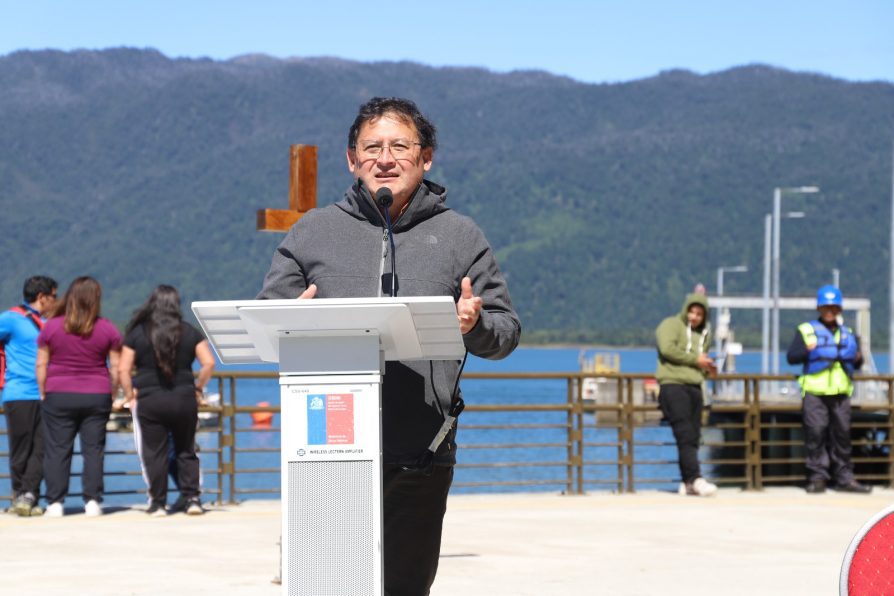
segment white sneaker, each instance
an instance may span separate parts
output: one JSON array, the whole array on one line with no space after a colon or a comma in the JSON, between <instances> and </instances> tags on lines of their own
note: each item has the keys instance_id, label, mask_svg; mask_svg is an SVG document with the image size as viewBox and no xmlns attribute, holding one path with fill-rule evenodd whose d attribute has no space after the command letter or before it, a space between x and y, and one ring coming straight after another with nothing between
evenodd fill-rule
<instances>
[{"instance_id":1,"label":"white sneaker","mask_svg":"<svg viewBox=\"0 0 894 596\"><path fill-rule=\"evenodd\" d=\"M692 484L694 491L700 496L708 497L709 496L713 496L717 491L717 486L714 484L709 482L703 478L699 477Z\"/></svg>"},{"instance_id":2,"label":"white sneaker","mask_svg":"<svg viewBox=\"0 0 894 596\"><path fill-rule=\"evenodd\" d=\"M150 500L150 505L145 512L152 517L166 517L168 513L164 504L157 502L151 502Z\"/></svg>"},{"instance_id":3,"label":"white sneaker","mask_svg":"<svg viewBox=\"0 0 894 596\"><path fill-rule=\"evenodd\" d=\"M682 496L698 496L698 494L693 487L693 483L680 482L677 493Z\"/></svg>"},{"instance_id":4,"label":"white sneaker","mask_svg":"<svg viewBox=\"0 0 894 596\"><path fill-rule=\"evenodd\" d=\"M45 517L55 518L64 516L64 507L62 502L56 502L49 505L46 509L45 513Z\"/></svg>"},{"instance_id":5,"label":"white sneaker","mask_svg":"<svg viewBox=\"0 0 894 596\"><path fill-rule=\"evenodd\" d=\"M194 498L189 500L186 510L186 514L191 516L198 515L203 515L205 511L204 510L198 498Z\"/></svg>"},{"instance_id":6,"label":"white sneaker","mask_svg":"<svg viewBox=\"0 0 894 596\"><path fill-rule=\"evenodd\" d=\"M103 511L102 507L98 501L94 500L89 500L85 505L84 509L85 511L85 515L89 517L97 517L103 515Z\"/></svg>"}]
</instances>

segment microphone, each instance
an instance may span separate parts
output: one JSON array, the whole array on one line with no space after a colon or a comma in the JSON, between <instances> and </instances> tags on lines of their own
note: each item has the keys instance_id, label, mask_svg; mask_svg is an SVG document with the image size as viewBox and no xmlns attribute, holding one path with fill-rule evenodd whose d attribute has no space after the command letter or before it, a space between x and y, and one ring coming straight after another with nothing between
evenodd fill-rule
<instances>
[{"instance_id":1,"label":"microphone","mask_svg":"<svg viewBox=\"0 0 894 596\"><path fill-rule=\"evenodd\" d=\"M389 293L391 297L396 297L398 287L395 268L396 263L392 224L389 208L393 204L394 198L391 189L387 187L382 187L376 192L375 199L376 203L382 208L384 215L390 244L391 262L391 274L382 274L382 294Z\"/></svg>"},{"instance_id":2,"label":"microphone","mask_svg":"<svg viewBox=\"0 0 894 596\"><path fill-rule=\"evenodd\" d=\"M381 187L376 193L375 199L378 204L384 209L388 209L393 203L394 198L391 189L387 187Z\"/></svg>"}]
</instances>

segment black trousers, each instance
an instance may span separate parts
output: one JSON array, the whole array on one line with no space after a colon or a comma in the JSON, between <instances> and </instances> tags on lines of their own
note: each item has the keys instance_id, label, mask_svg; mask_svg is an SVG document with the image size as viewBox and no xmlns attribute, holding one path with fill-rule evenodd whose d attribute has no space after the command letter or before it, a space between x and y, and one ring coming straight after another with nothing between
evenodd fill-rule
<instances>
[{"instance_id":1,"label":"black trousers","mask_svg":"<svg viewBox=\"0 0 894 596\"><path fill-rule=\"evenodd\" d=\"M435 466L431 477L420 473L406 471L395 465L386 464L383 468L384 517L383 530L385 596L425 596L429 594L438 568L443 519L446 509L447 496L453 477L453 467Z\"/></svg>"},{"instance_id":2,"label":"black trousers","mask_svg":"<svg viewBox=\"0 0 894 596\"><path fill-rule=\"evenodd\" d=\"M41 402L37 400L17 400L4 402L9 449L9 464L12 490L15 497L28 492L32 493L36 498L40 496L40 486L43 476L44 443L41 416Z\"/></svg>"},{"instance_id":3,"label":"black trousers","mask_svg":"<svg viewBox=\"0 0 894 596\"><path fill-rule=\"evenodd\" d=\"M180 494L185 499L197 498L200 493L200 475L199 462L195 449L195 439L198 416L198 408L195 398L195 388L190 387L177 387L170 391L161 390L138 396L136 408L136 422L140 436L140 456L147 479L149 496L151 501L163 504L167 502L169 458L169 434L173 441Z\"/></svg>"},{"instance_id":4,"label":"black trousers","mask_svg":"<svg viewBox=\"0 0 894 596\"><path fill-rule=\"evenodd\" d=\"M80 437L80 449L83 461L82 490L84 501L95 500L101 503L104 490L104 454L106 439L106 424L110 417L112 400L110 394L57 393L50 392L42 403L45 447L44 468L46 479L46 499L48 503L63 502L69 489L72 456L75 437Z\"/></svg>"},{"instance_id":5,"label":"black trousers","mask_svg":"<svg viewBox=\"0 0 894 596\"><path fill-rule=\"evenodd\" d=\"M806 459L808 480L834 480L837 485L847 485L854 481L853 466L851 460L851 441L850 436L851 414L851 398L846 395L817 395L806 393L802 405L802 416L805 435Z\"/></svg>"},{"instance_id":6,"label":"black trousers","mask_svg":"<svg viewBox=\"0 0 894 596\"><path fill-rule=\"evenodd\" d=\"M660 386L659 397L659 406L671 425L677 446L681 476L684 482L691 482L701 476L698 458L698 450L700 439L703 398L700 385L666 384Z\"/></svg>"}]
</instances>

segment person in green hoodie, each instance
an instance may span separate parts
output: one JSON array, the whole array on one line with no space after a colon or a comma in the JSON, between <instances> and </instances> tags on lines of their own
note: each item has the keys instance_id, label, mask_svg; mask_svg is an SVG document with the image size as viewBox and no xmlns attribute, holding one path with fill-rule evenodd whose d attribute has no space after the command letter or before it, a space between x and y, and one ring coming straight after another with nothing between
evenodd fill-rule
<instances>
[{"instance_id":1,"label":"person in green hoodie","mask_svg":"<svg viewBox=\"0 0 894 596\"><path fill-rule=\"evenodd\" d=\"M714 364L707 352L711 339L707 299L703 293L688 294L679 314L665 318L656 329L658 364L656 375L660 387L659 396L659 406L666 419L670 422L677 445L682 480L678 491L681 495L710 496L716 493L717 487L701 476L698 458L698 448L701 436L701 419L703 407L703 394L702 387L706 376L714 370Z\"/></svg>"}]
</instances>

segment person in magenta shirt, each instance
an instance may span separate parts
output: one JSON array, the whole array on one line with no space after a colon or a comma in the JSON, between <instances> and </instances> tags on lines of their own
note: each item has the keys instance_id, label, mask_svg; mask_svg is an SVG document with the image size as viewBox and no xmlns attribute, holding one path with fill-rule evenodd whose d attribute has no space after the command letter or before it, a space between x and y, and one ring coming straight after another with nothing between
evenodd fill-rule
<instances>
[{"instance_id":1,"label":"person in magenta shirt","mask_svg":"<svg viewBox=\"0 0 894 596\"><path fill-rule=\"evenodd\" d=\"M64 515L64 498L68 494L74 438L79 435L83 460L82 489L86 515L91 516L102 515L103 465L107 422L111 413L112 397L118 386L117 372L122 340L120 333L110 321L100 317L101 285L92 277L79 277L73 281L38 337L37 380L41 399L45 441L44 470L46 484L47 516L58 517Z\"/></svg>"}]
</instances>

